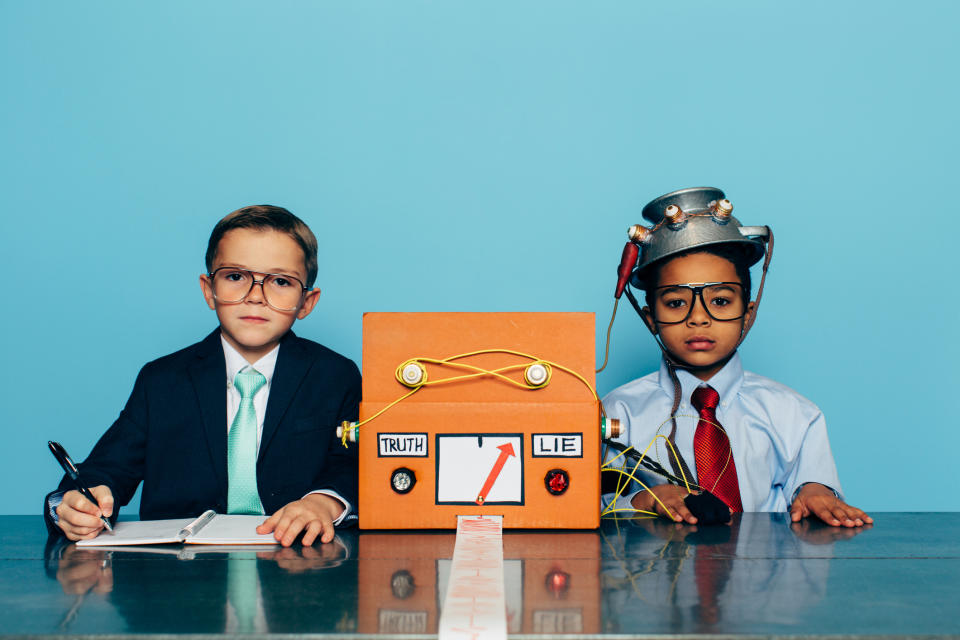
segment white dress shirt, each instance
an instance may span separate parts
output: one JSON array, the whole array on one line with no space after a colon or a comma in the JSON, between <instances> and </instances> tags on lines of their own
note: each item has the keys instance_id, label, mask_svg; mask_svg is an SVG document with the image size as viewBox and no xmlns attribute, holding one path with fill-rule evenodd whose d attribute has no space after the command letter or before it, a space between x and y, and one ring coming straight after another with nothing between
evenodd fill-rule
<instances>
[{"instance_id":1,"label":"white dress shirt","mask_svg":"<svg viewBox=\"0 0 960 640\"><path fill-rule=\"evenodd\" d=\"M791 389L768 378L744 371L738 353L705 384L686 370L676 370L682 389L682 398L677 413L676 445L692 473L696 474L693 440L699 415L690 403L691 394L699 385L708 384L718 392L720 400L716 415L730 439L744 511L785 511L802 484L813 482L825 485L839 494L841 490L822 413L814 404ZM624 430L618 441L631 445L642 453L658 434L668 436L671 429L670 415L674 391L666 364L662 360L660 370L619 387L604 397L603 402L607 417L620 419ZM660 439L647 455L672 473L666 444ZM627 515L632 497L642 489L635 483L616 500L620 515ZM641 468L636 473L647 486L666 483L666 479ZM604 508L613 499L613 493L603 499ZM612 459L617 452L608 452L607 459ZM626 465L631 469L635 463L627 459ZM623 464L623 456L615 464Z\"/></svg>"},{"instance_id":2,"label":"white dress shirt","mask_svg":"<svg viewBox=\"0 0 960 640\"><path fill-rule=\"evenodd\" d=\"M226 364L226 382L227 422L226 427L228 432L239 409L241 398L240 392L236 389L233 383L237 373L245 369L251 368L262 374L266 378L266 382L254 396L253 403L257 418L257 451L259 451L266 411L272 380L279 352L279 345L251 365L221 334L221 338ZM331 490L320 489L311 492L306 495L317 493L327 495L336 499L344 505L344 511L334 520L334 524L339 524L346 519L352 510L350 503L336 492Z\"/></svg>"}]
</instances>

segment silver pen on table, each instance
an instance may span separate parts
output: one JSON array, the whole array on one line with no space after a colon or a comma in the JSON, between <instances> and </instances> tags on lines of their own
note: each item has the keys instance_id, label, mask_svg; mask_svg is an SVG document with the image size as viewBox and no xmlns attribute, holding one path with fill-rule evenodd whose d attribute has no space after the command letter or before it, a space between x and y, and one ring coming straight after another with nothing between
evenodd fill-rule
<instances>
[{"instance_id":1,"label":"silver pen on table","mask_svg":"<svg viewBox=\"0 0 960 640\"><path fill-rule=\"evenodd\" d=\"M202 529L212 518L216 516L216 512L212 510L209 510L205 512L195 520L182 529L181 529L177 536L185 539Z\"/></svg>"}]
</instances>

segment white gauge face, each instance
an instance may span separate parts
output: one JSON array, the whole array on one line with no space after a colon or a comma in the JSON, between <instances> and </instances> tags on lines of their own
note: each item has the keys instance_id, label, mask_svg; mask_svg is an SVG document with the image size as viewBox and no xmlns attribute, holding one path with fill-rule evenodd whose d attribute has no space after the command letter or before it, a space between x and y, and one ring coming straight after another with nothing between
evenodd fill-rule
<instances>
[{"instance_id":1,"label":"white gauge face","mask_svg":"<svg viewBox=\"0 0 960 640\"><path fill-rule=\"evenodd\" d=\"M437 476L436 504L523 504L523 434L438 434L436 438Z\"/></svg>"}]
</instances>

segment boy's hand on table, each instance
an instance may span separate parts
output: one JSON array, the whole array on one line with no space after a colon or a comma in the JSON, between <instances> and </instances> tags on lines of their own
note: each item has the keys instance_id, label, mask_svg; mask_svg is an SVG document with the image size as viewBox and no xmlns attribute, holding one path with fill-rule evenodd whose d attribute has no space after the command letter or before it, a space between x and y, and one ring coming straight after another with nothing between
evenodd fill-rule
<instances>
[{"instance_id":1,"label":"boy's hand on table","mask_svg":"<svg viewBox=\"0 0 960 640\"><path fill-rule=\"evenodd\" d=\"M99 485L89 489L100 505L99 509L76 490L69 491L64 494L62 502L57 506L56 511L58 519L57 525L61 528L68 539L74 541L96 537L105 526L100 518L101 514L108 518L113 514L114 501L111 490L105 485Z\"/></svg>"},{"instance_id":2,"label":"boy's hand on table","mask_svg":"<svg viewBox=\"0 0 960 640\"><path fill-rule=\"evenodd\" d=\"M669 484L662 484L650 488L637 494L631 501L634 508L646 511L652 511L662 516L672 519L677 522L685 522L691 524L697 524L697 519L686 506L684 499L689 493L685 488ZM654 495L669 509L669 513L654 499Z\"/></svg>"},{"instance_id":3,"label":"boy's hand on table","mask_svg":"<svg viewBox=\"0 0 960 640\"><path fill-rule=\"evenodd\" d=\"M256 528L258 534L274 533L274 537L282 546L289 547L302 531L303 533L302 546L311 546L319 536L321 542L328 543L333 540L335 532L333 522L343 511L345 507L339 500L324 494L311 494L285 505Z\"/></svg>"},{"instance_id":4,"label":"boy's hand on table","mask_svg":"<svg viewBox=\"0 0 960 640\"><path fill-rule=\"evenodd\" d=\"M873 519L863 511L847 504L836 497L832 490L823 485L816 483L808 483L802 487L790 508L790 514L792 522L797 522L804 518L812 515L817 517L825 523L832 526L857 527L873 523Z\"/></svg>"}]
</instances>

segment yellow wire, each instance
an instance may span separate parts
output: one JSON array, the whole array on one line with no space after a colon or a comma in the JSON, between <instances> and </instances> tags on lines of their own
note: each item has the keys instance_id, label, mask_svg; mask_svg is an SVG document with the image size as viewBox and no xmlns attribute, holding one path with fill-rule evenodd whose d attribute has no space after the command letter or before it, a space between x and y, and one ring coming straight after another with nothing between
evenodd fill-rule
<instances>
[{"instance_id":1,"label":"yellow wire","mask_svg":"<svg viewBox=\"0 0 960 640\"><path fill-rule=\"evenodd\" d=\"M656 442L657 439L663 439L668 445L676 461L680 458L668 437L661 435L660 431L671 419L680 418L688 418L702 421L715 427L725 434L729 444L729 436L724 428L719 423L703 418L699 415L685 414L678 414L665 419L657 430L657 434L652 442ZM727 458L712 487L708 491L713 492L726 470L732 458L732 447L730 447ZM688 490L690 486L685 476L683 469L683 465L678 465ZM704 490L705 488L694 483L698 489ZM658 453L657 461L662 466Z\"/></svg>"},{"instance_id":2,"label":"yellow wire","mask_svg":"<svg viewBox=\"0 0 960 640\"><path fill-rule=\"evenodd\" d=\"M612 506L622 493L622 491L616 494L613 502L601 513L601 517L610 513L625 511L644 513L651 513L648 511L630 508L616 508ZM620 468L614 468L609 470L625 475L632 480L638 483L645 491L650 491L649 487L633 474L633 471L627 472ZM664 510L671 519L676 517L657 496L652 490L650 493L654 499ZM637 469L634 466L634 471Z\"/></svg>"},{"instance_id":3,"label":"yellow wire","mask_svg":"<svg viewBox=\"0 0 960 640\"><path fill-rule=\"evenodd\" d=\"M538 358L532 355L517 351L500 348L481 350L460 354L443 359L420 357L412 358L400 364L395 371L395 379L405 386L411 386L402 379L402 370L410 364L419 364L424 376L409 392L395 400L368 418L351 425L343 424L341 442L345 448L349 433L376 418L423 387L462 381L485 376L493 376L513 385L526 390L537 390L546 387L552 379L554 368L565 372L577 378L588 388L595 400L599 403L599 397L595 389L582 375L562 365ZM509 365L492 370L455 361L467 357L493 353L504 353L529 359L533 362ZM503 374L510 371L526 368L534 364L546 365L547 378L542 384L534 386L526 382L519 382ZM453 367L471 371L472 373L430 381L424 363ZM601 402L600 403L601 415L606 416Z\"/></svg>"},{"instance_id":4,"label":"yellow wire","mask_svg":"<svg viewBox=\"0 0 960 640\"><path fill-rule=\"evenodd\" d=\"M635 474L643 459L647 457L650 448L654 446L659 439L664 439L675 459L679 458L673 445L667 437L658 433L641 454L635 465L629 472L620 467L611 466L634 447L629 446L612 458L601 465L601 469L619 473L617 486L612 503L600 513L602 518L616 512L626 511L647 514L652 512L637 509L613 508L613 504L618 500L629 485L629 479L637 482L644 490L649 491L654 500L661 506L671 519L675 519L674 515L648 486L638 479ZM679 470L688 494L694 492L688 479L685 474L681 464ZM625 484L620 484L624 477L629 478ZM694 488L703 489L698 484L694 483Z\"/></svg>"}]
</instances>

